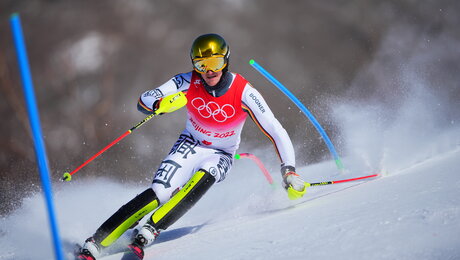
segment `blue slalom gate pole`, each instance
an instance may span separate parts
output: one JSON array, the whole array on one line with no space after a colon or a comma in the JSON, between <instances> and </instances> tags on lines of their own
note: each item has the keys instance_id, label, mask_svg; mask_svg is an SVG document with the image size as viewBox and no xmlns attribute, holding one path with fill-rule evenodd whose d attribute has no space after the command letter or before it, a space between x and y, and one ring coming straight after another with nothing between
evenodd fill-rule
<instances>
[{"instance_id":1,"label":"blue slalom gate pole","mask_svg":"<svg viewBox=\"0 0 460 260\"><path fill-rule=\"evenodd\" d=\"M288 89L253 59L249 60L249 64L265 77L273 84L277 87L296 104L299 109L304 113L314 126L320 134L325 142L339 170L343 170L344 168L340 158L337 153L331 141L326 133L319 123L308 109L300 102L296 96L291 93Z\"/></svg>"},{"instance_id":2,"label":"blue slalom gate pole","mask_svg":"<svg viewBox=\"0 0 460 260\"><path fill-rule=\"evenodd\" d=\"M44 142L42 136L39 116L34 91L27 55L20 18L18 14L13 14L10 18L10 22L13 33L14 40L24 93L29 118L30 126L32 131L36 158L39 170L47 207L53 242L54 246L55 258L59 260L64 260L54 208L51 184L49 174L49 167Z\"/></svg>"}]
</instances>

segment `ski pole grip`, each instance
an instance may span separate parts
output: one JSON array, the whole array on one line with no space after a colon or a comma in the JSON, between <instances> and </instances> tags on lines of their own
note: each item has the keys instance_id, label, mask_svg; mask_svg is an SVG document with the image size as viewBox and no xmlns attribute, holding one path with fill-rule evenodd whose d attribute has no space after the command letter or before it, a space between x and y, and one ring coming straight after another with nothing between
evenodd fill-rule
<instances>
[{"instance_id":1,"label":"ski pole grip","mask_svg":"<svg viewBox=\"0 0 460 260\"><path fill-rule=\"evenodd\" d=\"M164 97L161 101L159 105L159 107L155 112L156 115L164 113L170 113L175 111L185 106L187 102L187 98L183 92L177 92L177 93Z\"/></svg>"}]
</instances>

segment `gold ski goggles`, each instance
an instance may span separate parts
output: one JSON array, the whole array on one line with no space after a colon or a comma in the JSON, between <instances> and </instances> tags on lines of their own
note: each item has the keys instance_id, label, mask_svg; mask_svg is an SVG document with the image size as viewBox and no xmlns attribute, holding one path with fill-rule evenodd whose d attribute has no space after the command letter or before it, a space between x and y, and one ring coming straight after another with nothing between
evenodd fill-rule
<instances>
[{"instance_id":1,"label":"gold ski goggles","mask_svg":"<svg viewBox=\"0 0 460 260\"><path fill-rule=\"evenodd\" d=\"M227 64L227 62L224 56L222 55L215 55L215 56L203 58L196 58L192 60L193 66L194 66L194 70L198 72L199 73L205 73L210 70L214 72L217 72L223 70Z\"/></svg>"}]
</instances>

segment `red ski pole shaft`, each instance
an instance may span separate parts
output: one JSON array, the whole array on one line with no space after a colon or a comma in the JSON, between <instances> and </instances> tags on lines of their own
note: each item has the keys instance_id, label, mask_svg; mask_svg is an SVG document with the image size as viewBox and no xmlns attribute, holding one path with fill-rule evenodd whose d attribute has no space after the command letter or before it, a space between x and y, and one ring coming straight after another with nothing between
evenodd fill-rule
<instances>
[{"instance_id":1,"label":"red ski pole shaft","mask_svg":"<svg viewBox=\"0 0 460 260\"><path fill-rule=\"evenodd\" d=\"M165 113L170 113L175 111L185 106L187 102L187 98L183 92L178 92L161 99L158 109L156 109L154 113L148 116L130 129L123 134L90 158L81 165L71 172L69 174L68 172L64 173L62 180L65 181L71 181L71 176L107 150L114 145L138 128L155 116Z\"/></svg>"},{"instance_id":2,"label":"red ski pole shaft","mask_svg":"<svg viewBox=\"0 0 460 260\"><path fill-rule=\"evenodd\" d=\"M321 186L325 185L336 184L341 183L354 181L371 178L380 176L380 174L373 174L371 175L365 176L348 179L332 181L328 181L315 183L309 183L311 187L312 186Z\"/></svg>"}]
</instances>

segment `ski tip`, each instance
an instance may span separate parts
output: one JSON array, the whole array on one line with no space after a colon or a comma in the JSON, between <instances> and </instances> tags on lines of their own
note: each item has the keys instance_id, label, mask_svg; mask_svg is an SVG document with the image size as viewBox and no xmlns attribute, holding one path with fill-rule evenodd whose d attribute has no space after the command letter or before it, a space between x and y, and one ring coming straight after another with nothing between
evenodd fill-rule
<instances>
[{"instance_id":1,"label":"ski tip","mask_svg":"<svg viewBox=\"0 0 460 260\"><path fill-rule=\"evenodd\" d=\"M252 58L249 62L250 65L253 65L255 62L254 58L253 60Z\"/></svg>"}]
</instances>

